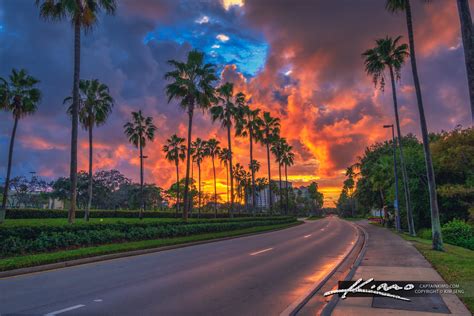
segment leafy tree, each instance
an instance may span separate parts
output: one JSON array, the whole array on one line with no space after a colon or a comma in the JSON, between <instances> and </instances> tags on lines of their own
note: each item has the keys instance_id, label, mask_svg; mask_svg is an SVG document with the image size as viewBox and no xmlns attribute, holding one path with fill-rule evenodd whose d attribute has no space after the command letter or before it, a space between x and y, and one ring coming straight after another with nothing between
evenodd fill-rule
<instances>
[{"instance_id":1,"label":"leafy tree","mask_svg":"<svg viewBox=\"0 0 474 316\"><path fill-rule=\"evenodd\" d=\"M81 80L79 86L80 91L79 102L79 120L83 128L88 131L89 137L89 175L88 198L88 202L85 214L85 220L88 221L92 201L93 175L93 130L94 126L99 126L104 125L114 106L114 101L109 92L109 88L104 84L100 83L97 79L93 80ZM69 97L64 100L64 103L69 103L68 113L72 115L73 107L72 101L74 97Z\"/></svg>"},{"instance_id":2,"label":"leafy tree","mask_svg":"<svg viewBox=\"0 0 474 316\"><path fill-rule=\"evenodd\" d=\"M220 120L222 127L227 128L228 148L228 163L230 179L230 208L229 213L233 216L234 192L234 188L233 175L234 175L232 158L233 158L231 138L231 129L235 122L240 120L241 113L239 112L238 107L244 104L245 100L244 94L240 93L234 94L234 88L232 83L226 82L217 89L218 102L210 109L211 115L213 121Z\"/></svg>"},{"instance_id":3,"label":"leafy tree","mask_svg":"<svg viewBox=\"0 0 474 316\"><path fill-rule=\"evenodd\" d=\"M166 86L166 93L169 99L168 103L173 99L179 100L180 106L186 110L188 114L188 137L186 171L186 182L184 190L184 207L183 218L186 220L188 216L188 206L187 202L191 153L192 128L193 116L195 107L203 109L208 109L214 101L214 88L212 85L217 79L214 65L204 63L204 54L194 50L188 53L187 62L180 62L170 59L169 64L173 67L172 71L166 73L165 79L173 81Z\"/></svg>"},{"instance_id":4,"label":"leafy tree","mask_svg":"<svg viewBox=\"0 0 474 316\"><path fill-rule=\"evenodd\" d=\"M386 7L390 12L397 12L404 11L406 16L406 21L409 40L409 52L411 63L418 108L422 138L423 147L425 158L427 181L430 203L432 230L432 246L434 250L442 250L443 246L440 221L439 216L439 210L436 189L435 177L430 149L427 124L425 116L420 82L419 79L417 67L414 35L412 17L410 0L387 0Z\"/></svg>"},{"instance_id":5,"label":"leafy tree","mask_svg":"<svg viewBox=\"0 0 474 316\"><path fill-rule=\"evenodd\" d=\"M40 16L46 20L55 21L69 20L74 28L74 63L72 107L71 113L72 117L71 150L70 175L71 183L71 203L68 218L69 223L73 223L75 219L75 215L77 191L77 147L80 98L79 86L80 76L80 59L81 37L81 31L91 31L93 27L98 21L98 15L102 10L111 15L115 14L116 8L116 0L89 0L85 1L77 0L35 0L36 5L39 6Z\"/></svg>"},{"instance_id":6,"label":"leafy tree","mask_svg":"<svg viewBox=\"0 0 474 316\"><path fill-rule=\"evenodd\" d=\"M8 157L7 173L3 193L2 206L0 210L3 214L3 217L0 213L0 223L3 221L5 212L6 205L8 198L8 193L13 155L13 151L16 133L19 120L27 116L35 113L41 98L41 91L35 87L39 82L38 80L28 74L25 69L19 70L13 69L8 79L8 81L0 77L0 108L8 111L12 113L14 121L10 142Z\"/></svg>"},{"instance_id":7,"label":"leafy tree","mask_svg":"<svg viewBox=\"0 0 474 316\"><path fill-rule=\"evenodd\" d=\"M403 177L404 188L408 219L408 225L410 234L414 236L415 232L412 211L410 192L408 186L409 179L407 174L401 139L402 135L401 133L399 116L398 111L398 103L396 91L395 81L399 80L401 68L409 55L407 51L408 47L406 44L399 44L400 36L394 39L388 37L376 40L376 47L365 51L362 55L365 59L365 67L367 74L372 76L375 85L380 84L382 90L384 89L385 83L384 73L388 67L392 90L394 110L400 155L402 173Z\"/></svg>"},{"instance_id":8,"label":"leafy tree","mask_svg":"<svg viewBox=\"0 0 474 316\"><path fill-rule=\"evenodd\" d=\"M324 200L324 194L318 191L319 187L317 182L313 182L308 186L308 190L310 198L313 202L316 210L320 210L323 206Z\"/></svg>"},{"instance_id":9,"label":"leafy tree","mask_svg":"<svg viewBox=\"0 0 474 316\"><path fill-rule=\"evenodd\" d=\"M139 149L140 157L140 187L142 198L139 215L139 218L142 219L142 212L144 208L143 189L143 160L145 157L143 154L143 149L146 145L146 141L153 141L155 135L156 127L153 123L152 117L144 117L140 109L138 112L132 112L132 121L128 122L124 125L124 133L128 138L130 143L132 143L135 147Z\"/></svg>"},{"instance_id":10,"label":"leafy tree","mask_svg":"<svg viewBox=\"0 0 474 316\"><path fill-rule=\"evenodd\" d=\"M179 160L183 161L186 156L186 146L184 145L185 139L177 136L178 135L174 134L168 139L166 145L163 146L163 152L165 152L165 158L169 161L174 163L176 167L176 183L180 182L179 181ZM176 191L176 215L179 211L180 193L180 187L175 185Z\"/></svg>"}]
</instances>

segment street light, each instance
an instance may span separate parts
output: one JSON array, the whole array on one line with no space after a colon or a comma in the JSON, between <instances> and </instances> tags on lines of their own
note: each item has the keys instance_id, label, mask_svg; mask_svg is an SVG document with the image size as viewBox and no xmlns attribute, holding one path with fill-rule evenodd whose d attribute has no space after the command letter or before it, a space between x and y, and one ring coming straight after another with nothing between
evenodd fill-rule
<instances>
[{"instance_id":1,"label":"street light","mask_svg":"<svg viewBox=\"0 0 474 316\"><path fill-rule=\"evenodd\" d=\"M394 126L395 125L391 124L389 125L384 125L383 128L391 128L392 132L393 152L393 158L395 181L395 197L394 206L396 214L396 228L399 233L401 230L400 218L399 203L398 181L397 167L396 158L396 146L394 130Z\"/></svg>"}]
</instances>

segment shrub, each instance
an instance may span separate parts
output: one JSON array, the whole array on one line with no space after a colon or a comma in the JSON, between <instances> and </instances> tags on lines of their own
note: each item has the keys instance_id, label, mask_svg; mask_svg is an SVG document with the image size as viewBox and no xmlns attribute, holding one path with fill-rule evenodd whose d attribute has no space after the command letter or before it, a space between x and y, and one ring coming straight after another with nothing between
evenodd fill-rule
<instances>
[{"instance_id":1,"label":"shrub","mask_svg":"<svg viewBox=\"0 0 474 316\"><path fill-rule=\"evenodd\" d=\"M453 220L447 223L442 226L442 235L445 242L455 245L463 247L474 250L474 227L465 222L461 220L457 219L453 219Z\"/></svg>"},{"instance_id":2,"label":"shrub","mask_svg":"<svg viewBox=\"0 0 474 316\"><path fill-rule=\"evenodd\" d=\"M4 241L0 245L0 257L6 257L16 255L59 250L60 249L83 247L108 243L161 238L168 238L206 233L228 231L252 227L274 225L294 222L296 219L292 217L274 217L257 219L197 222L163 223L145 223L129 224L123 223L53 226L11 227L0 228L0 240Z\"/></svg>"},{"instance_id":3,"label":"shrub","mask_svg":"<svg viewBox=\"0 0 474 316\"><path fill-rule=\"evenodd\" d=\"M34 209L7 209L6 214L6 219L23 219L46 218L68 218L68 211L64 210ZM90 218L138 218L138 211L125 211L119 210L115 211L111 210L94 210L90 212ZM169 212L147 211L142 213L144 218L179 218L182 216L179 212L177 216L175 212ZM199 217L205 219L215 217L214 213L201 213ZM246 213L237 213L232 216L238 218L252 216L252 214ZM229 213L218 213L217 218L229 218ZM76 211L76 218L84 218L84 211ZM198 213L193 213L188 216L194 219L198 217ZM269 216L265 214L259 214L256 216Z\"/></svg>"}]
</instances>

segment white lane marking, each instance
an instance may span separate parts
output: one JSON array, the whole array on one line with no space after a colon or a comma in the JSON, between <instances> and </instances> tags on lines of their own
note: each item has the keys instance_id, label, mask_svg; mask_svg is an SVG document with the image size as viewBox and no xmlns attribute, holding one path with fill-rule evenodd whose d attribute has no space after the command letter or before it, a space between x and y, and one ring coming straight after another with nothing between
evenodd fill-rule
<instances>
[{"instance_id":1,"label":"white lane marking","mask_svg":"<svg viewBox=\"0 0 474 316\"><path fill-rule=\"evenodd\" d=\"M311 236L313 234L307 234L309 235L305 235L304 238L307 238Z\"/></svg>"},{"instance_id":2,"label":"white lane marking","mask_svg":"<svg viewBox=\"0 0 474 316\"><path fill-rule=\"evenodd\" d=\"M52 316L66 312L80 308L84 307L85 305L80 304L78 305L77 305L62 309L57 311L51 312L47 314L44 315L46 316Z\"/></svg>"},{"instance_id":3,"label":"white lane marking","mask_svg":"<svg viewBox=\"0 0 474 316\"><path fill-rule=\"evenodd\" d=\"M95 299L94 302L101 302L104 300L100 299Z\"/></svg>"},{"instance_id":4,"label":"white lane marking","mask_svg":"<svg viewBox=\"0 0 474 316\"><path fill-rule=\"evenodd\" d=\"M322 228L321 231L324 231L325 229L326 228Z\"/></svg>"},{"instance_id":5,"label":"white lane marking","mask_svg":"<svg viewBox=\"0 0 474 316\"><path fill-rule=\"evenodd\" d=\"M269 251L273 250L273 248L267 248L265 249L248 254L252 256L256 255Z\"/></svg>"}]
</instances>

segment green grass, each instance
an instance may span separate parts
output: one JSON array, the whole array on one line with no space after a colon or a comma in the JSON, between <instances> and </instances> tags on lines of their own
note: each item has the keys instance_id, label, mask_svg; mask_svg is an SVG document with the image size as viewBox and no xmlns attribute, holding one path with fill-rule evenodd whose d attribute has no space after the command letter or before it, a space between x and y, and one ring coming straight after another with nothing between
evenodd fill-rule
<instances>
[{"instance_id":1,"label":"green grass","mask_svg":"<svg viewBox=\"0 0 474 316\"><path fill-rule=\"evenodd\" d=\"M460 295L460 298L472 313L474 313L474 251L464 248L444 243L445 251L443 252L431 250L431 241L416 237L412 237L406 234L401 234L402 237L412 243L432 265L440 274L447 283L452 284L459 284L461 289L465 290L466 294Z\"/></svg>"},{"instance_id":2,"label":"green grass","mask_svg":"<svg viewBox=\"0 0 474 316\"><path fill-rule=\"evenodd\" d=\"M133 242L110 244L84 248L46 253L14 257L4 259L0 259L0 271L3 271L40 265L82 258L135 250L154 248L187 243L214 239L218 238L238 236L247 234L267 231L285 228L301 224L301 222L292 222L294 223L279 224L275 225L254 227L226 232L208 233L189 236L163 239L147 240Z\"/></svg>"}]
</instances>

